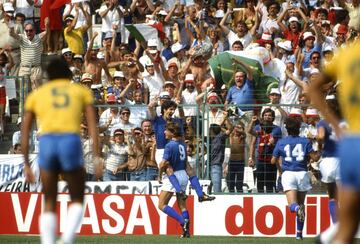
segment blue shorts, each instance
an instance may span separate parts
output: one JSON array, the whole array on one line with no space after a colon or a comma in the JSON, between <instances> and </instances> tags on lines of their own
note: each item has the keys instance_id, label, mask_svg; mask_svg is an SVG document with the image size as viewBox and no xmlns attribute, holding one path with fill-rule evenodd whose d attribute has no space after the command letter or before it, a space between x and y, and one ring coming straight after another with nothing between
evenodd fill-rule
<instances>
[{"instance_id":1,"label":"blue shorts","mask_svg":"<svg viewBox=\"0 0 360 244\"><path fill-rule=\"evenodd\" d=\"M360 190L360 136L349 136L351 137L346 137L341 140L339 144L340 171L340 176L342 184L347 187L358 189Z\"/></svg>"},{"instance_id":2,"label":"blue shorts","mask_svg":"<svg viewBox=\"0 0 360 244\"><path fill-rule=\"evenodd\" d=\"M77 134L47 134L39 137L39 164L40 168L49 171L71 171L76 170L83 167L84 162L83 157L82 146L80 136Z\"/></svg>"}]
</instances>

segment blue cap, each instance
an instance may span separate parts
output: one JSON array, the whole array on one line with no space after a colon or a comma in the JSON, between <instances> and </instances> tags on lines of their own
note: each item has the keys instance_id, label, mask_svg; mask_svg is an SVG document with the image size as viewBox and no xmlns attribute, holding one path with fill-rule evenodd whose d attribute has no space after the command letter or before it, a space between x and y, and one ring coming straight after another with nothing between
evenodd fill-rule
<instances>
[{"instance_id":1,"label":"blue cap","mask_svg":"<svg viewBox=\"0 0 360 244\"><path fill-rule=\"evenodd\" d=\"M294 55L292 55L285 60L285 64L290 63L291 63L295 64L296 63L296 59Z\"/></svg>"}]
</instances>

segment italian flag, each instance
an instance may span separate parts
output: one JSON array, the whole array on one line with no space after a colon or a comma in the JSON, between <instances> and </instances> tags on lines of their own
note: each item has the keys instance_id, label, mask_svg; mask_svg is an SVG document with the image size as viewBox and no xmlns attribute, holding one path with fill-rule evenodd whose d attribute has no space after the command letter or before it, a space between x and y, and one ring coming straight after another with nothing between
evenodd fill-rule
<instances>
[{"instance_id":1,"label":"italian flag","mask_svg":"<svg viewBox=\"0 0 360 244\"><path fill-rule=\"evenodd\" d=\"M134 37L137 41L141 42L145 42L150 39L155 39L160 38L162 41L165 37L165 33L163 31L163 27L161 23L151 25L147 24L133 24L125 25L125 26L130 33L132 37Z\"/></svg>"}]
</instances>

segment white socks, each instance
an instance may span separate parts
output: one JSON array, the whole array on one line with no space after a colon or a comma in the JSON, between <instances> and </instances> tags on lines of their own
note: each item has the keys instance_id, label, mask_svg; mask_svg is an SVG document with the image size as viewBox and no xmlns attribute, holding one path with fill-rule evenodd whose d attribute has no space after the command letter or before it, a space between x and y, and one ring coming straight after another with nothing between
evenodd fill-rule
<instances>
[{"instance_id":1,"label":"white socks","mask_svg":"<svg viewBox=\"0 0 360 244\"><path fill-rule=\"evenodd\" d=\"M321 243L325 244L329 244L333 241L338 229L338 223L336 223L332 225L327 229L320 234L320 239Z\"/></svg>"},{"instance_id":2,"label":"white socks","mask_svg":"<svg viewBox=\"0 0 360 244\"><path fill-rule=\"evenodd\" d=\"M64 244L70 244L72 243L75 236L77 230L81 223L83 215L83 205L84 204L75 202L70 205L68 211L67 222L65 230L62 235L61 239Z\"/></svg>"},{"instance_id":3,"label":"white socks","mask_svg":"<svg viewBox=\"0 0 360 244\"><path fill-rule=\"evenodd\" d=\"M41 214L39 220L39 227L41 235L41 243L44 244L53 244L55 243L56 231L56 214L52 212L45 212Z\"/></svg>"}]
</instances>

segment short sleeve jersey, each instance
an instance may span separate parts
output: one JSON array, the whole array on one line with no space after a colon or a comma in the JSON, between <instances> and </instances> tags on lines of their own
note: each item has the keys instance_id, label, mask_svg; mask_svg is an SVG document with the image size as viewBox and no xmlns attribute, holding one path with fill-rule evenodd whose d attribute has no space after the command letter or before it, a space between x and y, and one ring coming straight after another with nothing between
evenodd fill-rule
<instances>
[{"instance_id":1,"label":"short sleeve jersey","mask_svg":"<svg viewBox=\"0 0 360 244\"><path fill-rule=\"evenodd\" d=\"M292 136L288 136L278 141L273 152L273 156L278 158L282 156L282 171L307 171L307 167L308 157L311 152L313 152L312 143L306 138L296 136L296 137Z\"/></svg>"},{"instance_id":2,"label":"short sleeve jersey","mask_svg":"<svg viewBox=\"0 0 360 244\"><path fill-rule=\"evenodd\" d=\"M40 134L55 133L80 133L80 127L82 116L84 109L87 105L93 104L94 99L91 90L78 84L72 84L69 80L63 79L50 81L31 93L28 97L25 104L25 110L34 113L38 119Z\"/></svg>"},{"instance_id":3,"label":"short sleeve jersey","mask_svg":"<svg viewBox=\"0 0 360 244\"><path fill-rule=\"evenodd\" d=\"M164 151L163 159L169 162L172 167L174 171L185 170L186 166L187 155L186 150L186 145L181 141L175 141L171 140L170 142L166 144Z\"/></svg>"}]
</instances>

